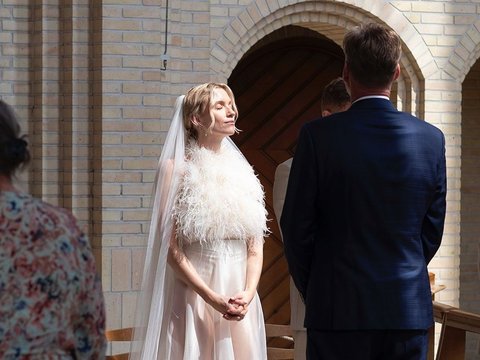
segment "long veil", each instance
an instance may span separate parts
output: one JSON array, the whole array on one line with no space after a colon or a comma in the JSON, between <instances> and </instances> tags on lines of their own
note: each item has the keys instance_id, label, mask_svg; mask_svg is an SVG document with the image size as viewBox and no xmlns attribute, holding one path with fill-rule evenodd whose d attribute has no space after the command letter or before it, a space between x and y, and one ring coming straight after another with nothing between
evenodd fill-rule
<instances>
[{"instance_id":1,"label":"long veil","mask_svg":"<svg viewBox=\"0 0 480 360\"><path fill-rule=\"evenodd\" d=\"M183 108L184 94L176 99L173 118L159 159L154 186L152 212L143 273L142 288L137 301L134 332L129 359L135 360L140 359L148 360L157 359L158 353L158 345L162 329L162 322L166 301L165 296L168 247L173 225L171 214L180 179L179 175L183 166L185 154L185 145L186 137L183 122Z\"/></svg>"},{"instance_id":2,"label":"long veil","mask_svg":"<svg viewBox=\"0 0 480 360\"><path fill-rule=\"evenodd\" d=\"M130 349L130 360L153 360L158 358L159 352L159 341L162 336L166 336L167 329L164 319L164 315L169 309L169 279L171 282L171 276L166 276L169 270L167 259L170 239L173 227L172 210L180 181L185 159L186 134L183 122L183 113L184 95L178 97L175 104L173 117L158 163L153 193L153 205L145 259L141 292L138 297L136 306L133 338ZM246 161L243 155L231 139L228 137L223 141L223 145L233 148Z\"/></svg>"}]
</instances>

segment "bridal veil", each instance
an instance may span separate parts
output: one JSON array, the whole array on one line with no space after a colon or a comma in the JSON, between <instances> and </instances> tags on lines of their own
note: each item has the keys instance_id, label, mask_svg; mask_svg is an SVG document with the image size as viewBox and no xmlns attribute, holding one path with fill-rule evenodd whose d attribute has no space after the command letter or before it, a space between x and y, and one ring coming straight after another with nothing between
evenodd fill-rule
<instances>
[{"instance_id":1,"label":"bridal veil","mask_svg":"<svg viewBox=\"0 0 480 360\"><path fill-rule=\"evenodd\" d=\"M168 295L166 290L168 287L166 283L167 260L170 237L172 233L173 221L171 214L179 183L181 170L184 162L186 137L183 122L183 110L184 94L176 99L173 118L159 159L154 186L152 212L145 259L141 292L138 297L135 318L135 327L131 350L130 360L148 360L157 359L158 353L158 346L161 332L166 330L162 325Z\"/></svg>"}]
</instances>

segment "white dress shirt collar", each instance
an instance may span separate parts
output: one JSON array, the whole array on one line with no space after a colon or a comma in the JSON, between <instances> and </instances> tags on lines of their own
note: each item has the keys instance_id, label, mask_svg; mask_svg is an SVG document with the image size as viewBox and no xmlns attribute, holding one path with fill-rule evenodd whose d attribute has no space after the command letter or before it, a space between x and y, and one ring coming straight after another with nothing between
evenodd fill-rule
<instances>
[{"instance_id":1,"label":"white dress shirt collar","mask_svg":"<svg viewBox=\"0 0 480 360\"><path fill-rule=\"evenodd\" d=\"M352 106L355 102L357 102L361 100L369 99L374 98L379 98L387 100L390 100L389 97L382 95L370 95L368 96L364 96L359 98L352 102Z\"/></svg>"}]
</instances>

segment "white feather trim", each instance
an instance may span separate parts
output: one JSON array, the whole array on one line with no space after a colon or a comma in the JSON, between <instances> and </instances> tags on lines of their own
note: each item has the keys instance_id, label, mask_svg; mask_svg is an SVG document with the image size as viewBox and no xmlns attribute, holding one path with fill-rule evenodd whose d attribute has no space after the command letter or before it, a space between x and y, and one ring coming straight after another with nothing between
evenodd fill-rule
<instances>
[{"instance_id":1,"label":"white feather trim","mask_svg":"<svg viewBox=\"0 0 480 360\"><path fill-rule=\"evenodd\" d=\"M268 231L266 223L267 212L265 208L263 188L249 163L235 150L224 146L217 152L199 146L191 142L186 152L185 172L177 196L173 213L176 223L180 246L197 241L204 243L216 243L225 239L239 239L244 240L251 239L263 241L263 237Z\"/></svg>"}]
</instances>

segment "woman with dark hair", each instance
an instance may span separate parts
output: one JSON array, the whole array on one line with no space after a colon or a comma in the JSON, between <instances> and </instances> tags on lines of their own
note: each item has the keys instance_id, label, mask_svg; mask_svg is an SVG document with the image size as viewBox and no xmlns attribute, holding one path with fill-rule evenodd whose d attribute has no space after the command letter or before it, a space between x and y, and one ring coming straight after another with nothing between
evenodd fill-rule
<instances>
[{"instance_id":1,"label":"woman with dark hair","mask_svg":"<svg viewBox=\"0 0 480 360\"><path fill-rule=\"evenodd\" d=\"M0 100L0 359L104 359L106 343L104 332L105 320L104 303L100 280L96 273L94 258L87 237L81 230L72 214L66 210L46 203L18 189L12 182L16 171L28 164L30 154L25 136L20 136L20 128L13 110L8 104Z\"/></svg>"}]
</instances>

